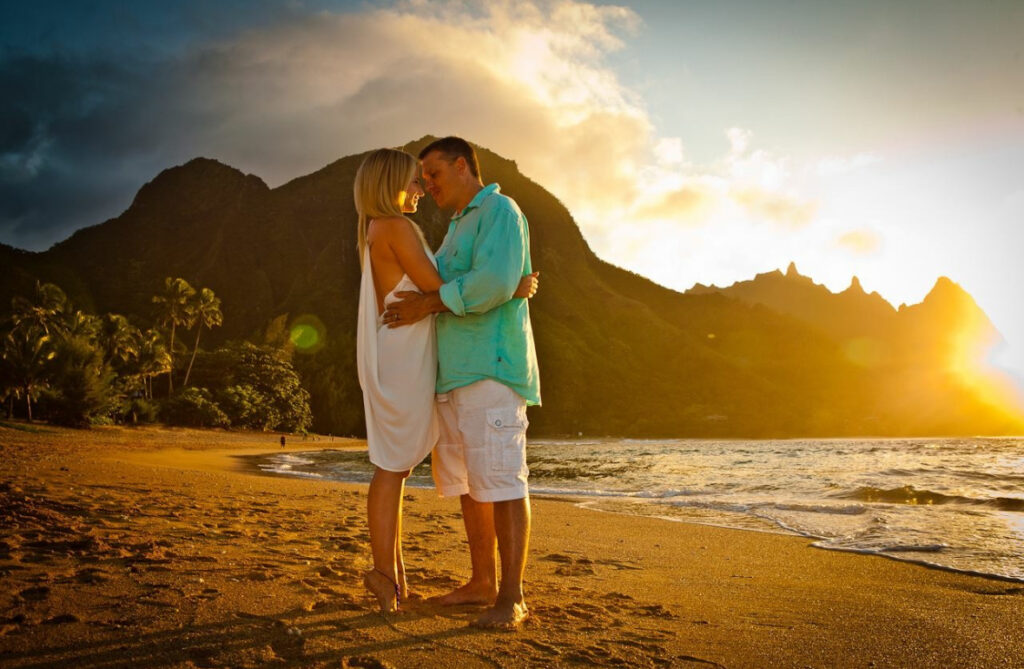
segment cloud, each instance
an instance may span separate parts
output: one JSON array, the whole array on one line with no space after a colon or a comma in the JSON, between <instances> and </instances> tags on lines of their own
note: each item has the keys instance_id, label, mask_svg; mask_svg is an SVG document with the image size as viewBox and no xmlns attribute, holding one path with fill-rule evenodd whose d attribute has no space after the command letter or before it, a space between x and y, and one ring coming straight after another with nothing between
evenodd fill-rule
<instances>
[{"instance_id":1,"label":"cloud","mask_svg":"<svg viewBox=\"0 0 1024 669\"><path fill-rule=\"evenodd\" d=\"M565 201L597 253L623 265L641 262L652 238L669 251L692 243L685 230L724 222L778 223L779 235L808 224L815 214L815 202L800 195L805 183L788 159L757 148L752 130L728 127L729 152L709 165L691 165L680 138L660 136L642 100L615 73L606 60L642 27L631 9L574 1L411 0L388 7L346 12L288 12L267 23L186 44L182 51L136 59L50 55L27 62L0 60L0 90L19 103L11 110L3 104L3 144L0 148L0 239L30 248L43 248L76 228L98 222L122 211L139 187L163 169L202 154L258 175L273 186L313 171L345 155L380 146L394 146L427 134L459 134L516 161L523 172Z\"/></svg>"},{"instance_id":2,"label":"cloud","mask_svg":"<svg viewBox=\"0 0 1024 669\"><path fill-rule=\"evenodd\" d=\"M630 211L637 219L650 219L673 220L691 224L700 224L706 220L706 216L715 205L718 199L718 195L714 189L695 182L661 194L652 202L641 202Z\"/></svg>"},{"instance_id":3,"label":"cloud","mask_svg":"<svg viewBox=\"0 0 1024 669\"><path fill-rule=\"evenodd\" d=\"M730 197L753 215L792 228L800 228L811 222L817 210L817 204L782 193L768 191L757 187L739 187L731 190Z\"/></svg>"},{"instance_id":4,"label":"cloud","mask_svg":"<svg viewBox=\"0 0 1024 669\"><path fill-rule=\"evenodd\" d=\"M876 252L880 247L881 241L878 235L873 231L866 229L859 229L844 233L837 238L836 243L839 247L859 255L866 255Z\"/></svg>"},{"instance_id":5,"label":"cloud","mask_svg":"<svg viewBox=\"0 0 1024 669\"><path fill-rule=\"evenodd\" d=\"M344 155L376 146L399 144L426 134L461 134L518 161L523 170L568 202L582 203L581 209L608 210L610 192L625 202L636 196L636 176L650 154L652 127L637 97L619 83L601 61L639 22L631 10L576 2L451 2L411 2L359 12L290 15L275 24L199 44L180 54L127 68L99 55L92 60L50 54L30 60L1 56L3 143L0 153L0 234L4 240L39 249L80 227L119 213L136 189L162 169L203 154L259 175L273 186L312 171Z\"/></svg>"}]
</instances>

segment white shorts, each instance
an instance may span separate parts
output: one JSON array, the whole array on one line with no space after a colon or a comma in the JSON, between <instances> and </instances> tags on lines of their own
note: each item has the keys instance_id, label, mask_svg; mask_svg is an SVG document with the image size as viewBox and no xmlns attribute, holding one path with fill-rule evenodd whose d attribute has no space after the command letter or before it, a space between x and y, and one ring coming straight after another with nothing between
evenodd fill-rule
<instances>
[{"instance_id":1,"label":"white shorts","mask_svg":"<svg viewBox=\"0 0 1024 669\"><path fill-rule=\"evenodd\" d=\"M526 401L512 389L496 381L484 380L436 396L441 438L433 451L431 466L438 493L446 497L468 494L478 502L497 502L528 497L526 453Z\"/></svg>"}]
</instances>

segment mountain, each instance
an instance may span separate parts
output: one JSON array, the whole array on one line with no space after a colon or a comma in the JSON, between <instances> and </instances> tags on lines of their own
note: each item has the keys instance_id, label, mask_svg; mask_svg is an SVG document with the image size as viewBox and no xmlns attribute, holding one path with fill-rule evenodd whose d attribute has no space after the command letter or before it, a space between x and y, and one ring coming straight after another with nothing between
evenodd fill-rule
<instances>
[{"instance_id":1,"label":"mountain","mask_svg":"<svg viewBox=\"0 0 1024 669\"><path fill-rule=\"evenodd\" d=\"M847 360L879 377L869 415L899 416L903 429L892 426L885 432L906 433L952 432L967 431L966 425L985 423L980 414L1003 415L1008 427L1013 425L1015 412L1005 390L1013 380L985 364L986 355L1003 339L987 316L966 291L947 277L940 277L921 303L895 309L876 292L866 293L855 276L848 288L836 294L800 274L792 262L784 273L776 270L723 288L698 284L686 292L695 295L719 294L795 317L808 326L818 329L838 344Z\"/></svg>"},{"instance_id":2,"label":"mountain","mask_svg":"<svg viewBox=\"0 0 1024 669\"><path fill-rule=\"evenodd\" d=\"M795 271L770 273L726 289L697 287L683 295L600 260L591 251L567 209L555 197L520 173L515 163L479 147L483 177L517 200L530 222L534 266L542 271L541 289L530 305L541 369L543 406L529 410L533 434L743 437L874 434L1003 433L1022 429L1020 419L990 406L990 399L958 380L939 359L955 327L947 312L964 297L943 283L921 304L896 311L876 294L866 295L856 282L837 296ZM359 276L351 182L364 155L355 154L271 190L260 178L203 157L166 170L144 186L123 215L76 233L43 254L1 247L0 305L17 293L27 294L36 279L58 283L76 304L91 311L124 313L143 325L151 323L151 299L167 276L181 276L194 285L210 287L223 300L224 326L203 337L205 346L243 337L258 342L301 316L313 316L325 325L325 345L313 354L296 354L295 363L311 396L316 431L338 434L362 434L362 403L355 372L354 334ZM425 197L415 218L435 248L447 230L447 217ZM930 389L911 404L893 392L919 382ZM404 147L413 154L434 138L425 137ZM907 342L915 336L924 338L911 348Z\"/></svg>"}]
</instances>

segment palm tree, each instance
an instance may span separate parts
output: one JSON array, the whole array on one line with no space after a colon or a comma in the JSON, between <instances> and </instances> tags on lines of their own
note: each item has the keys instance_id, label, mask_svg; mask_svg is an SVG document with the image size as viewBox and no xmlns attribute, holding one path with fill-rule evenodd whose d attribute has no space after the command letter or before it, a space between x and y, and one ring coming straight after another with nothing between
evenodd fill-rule
<instances>
[{"instance_id":1,"label":"palm tree","mask_svg":"<svg viewBox=\"0 0 1024 669\"><path fill-rule=\"evenodd\" d=\"M32 400L46 383L47 373L47 364L55 355L55 338L64 336L68 331L71 306L64 292L55 284L36 281L34 299L16 296L11 301L12 312L9 321L11 325L2 342L2 355L7 383L13 387L11 399L17 396L26 398L27 419L32 420Z\"/></svg>"},{"instance_id":2,"label":"palm tree","mask_svg":"<svg viewBox=\"0 0 1024 669\"><path fill-rule=\"evenodd\" d=\"M14 329L24 328L41 330L44 335L51 336L64 333L67 329L67 321L71 308L69 301L65 294L57 285L50 283L41 283L37 281L35 285L35 295L33 300L20 296L15 296L11 302L12 309L11 320Z\"/></svg>"},{"instance_id":3,"label":"palm tree","mask_svg":"<svg viewBox=\"0 0 1024 669\"><path fill-rule=\"evenodd\" d=\"M99 337L104 354L106 364L124 366L138 359L141 336L140 330L134 326L122 315L109 313L100 318Z\"/></svg>"},{"instance_id":4,"label":"palm tree","mask_svg":"<svg viewBox=\"0 0 1024 669\"><path fill-rule=\"evenodd\" d=\"M195 344L182 387L188 386L188 381L198 348L201 331L204 327L210 329L223 323L223 317L220 307L221 302L209 288L202 288L191 304L191 314L197 329Z\"/></svg>"},{"instance_id":5,"label":"palm tree","mask_svg":"<svg viewBox=\"0 0 1024 669\"><path fill-rule=\"evenodd\" d=\"M32 422L32 399L46 383L46 365L56 354L50 338L40 327L33 325L27 325L12 330L4 337L2 354L10 380L17 389L17 394L25 396L28 420Z\"/></svg>"},{"instance_id":6,"label":"palm tree","mask_svg":"<svg viewBox=\"0 0 1024 669\"><path fill-rule=\"evenodd\" d=\"M8 332L4 332L2 338L0 338L0 397L9 401L7 408L7 415L8 419L13 418L14 404L15 400L20 398L20 390L17 386L14 374L14 368L8 360L5 354L5 345Z\"/></svg>"},{"instance_id":7,"label":"palm tree","mask_svg":"<svg viewBox=\"0 0 1024 669\"><path fill-rule=\"evenodd\" d=\"M139 347L138 364L139 374L143 380L147 399L153 400L152 379L171 370L171 357L160 333L152 328L141 334Z\"/></svg>"},{"instance_id":8,"label":"palm tree","mask_svg":"<svg viewBox=\"0 0 1024 669\"><path fill-rule=\"evenodd\" d=\"M195 290L185 279L166 277L163 293L153 297L153 302L158 305L158 321L164 328L170 327L169 345L167 349L171 363L168 370L169 388L169 395L173 393L173 357L176 329L179 325L190 326L192 319L190 306Z\"/></svg>"},{"instance_id":9,"label":"palm tree","mask_svg":"<svg viewBox=\"0 0 1024 669\"><path fill-rule=\"evenodd\" d=\"M93 342L98 341L102 330L102 321L100 317L78 310L73 312L69 312L65 317L63 325L64 330L60 333L63 339L70 339L76 337L80 337Z\"/></svg>"}]
</instances>

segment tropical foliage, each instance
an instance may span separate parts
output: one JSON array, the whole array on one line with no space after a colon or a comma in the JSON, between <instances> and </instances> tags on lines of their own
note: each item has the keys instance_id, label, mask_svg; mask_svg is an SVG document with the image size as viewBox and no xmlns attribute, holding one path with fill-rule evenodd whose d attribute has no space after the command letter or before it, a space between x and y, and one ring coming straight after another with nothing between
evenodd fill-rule
<instances>
[{"instance_id":1,"label":"tropical foliage","mask_svg":"<svg viewBox=\"0 0 1024 669\"><path fill-rule=\"evenodd\" d=\"M12 298L10 314L0 323L0 397L5 403L7 415L77 427L106 422L144 423L162 417L167 423L206 427L235 427L305 431L312 422L308 393L303 389L291 361L290 347L257 346L244 342L230 343L208 353L199 348L202 332L222 325L221 301L210 288L194 289L185 279L168 277L152 301L157 307L154 326L144 330L122 314L93 315L75 308L62 289L52 283L36 283L32 295ZM174 378L189 351L178 334L195 328L195 336L180 392L174 393ZM153 379L167 376L167 395L154 396ZM196 376L202 379L200 388L188 386Z\"/></svg>"}]
</instances>

